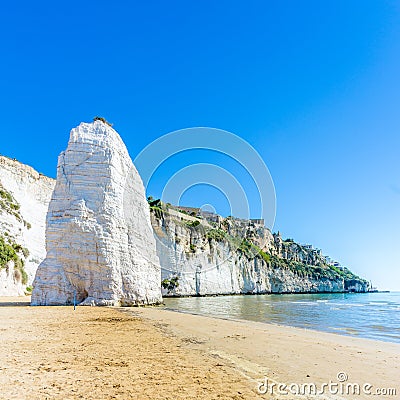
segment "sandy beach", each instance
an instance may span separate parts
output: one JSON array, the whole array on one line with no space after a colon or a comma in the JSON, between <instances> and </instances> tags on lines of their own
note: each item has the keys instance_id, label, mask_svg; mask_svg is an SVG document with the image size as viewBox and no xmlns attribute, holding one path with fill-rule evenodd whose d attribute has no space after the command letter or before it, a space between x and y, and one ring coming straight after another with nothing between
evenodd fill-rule
<instances>
[{"instance_id":1,"label":"sandy beach","mask_svg":"<svg viewBox=\"0 0 400 400\"><path fill-rule=\"evenodd\" d=\"M247 321L217 319L195 315L178 313L161 309L147 308L138 310L137 314L148 320L162 324L166 332L186 340L192 349L199 349L209 354L218 356L225 362L252 382L255 388L266 377L270 383L291 385L296 384L300 385L313 383L319 388L325 383L338 382L338 376L347 378L343 383L360 384L360 395L351 396L332 394L325 390L325 396L321 395L313 398L380 398L400 398L400 388L398 384L400 373L400 344L377 341L284 326ZM377 394L378 389L395 388L397 396L386 395L382 396ZM370 394L363 392L362 387L365 383L371 385ZM280 398L290 398L289 394L282 394Z\"/></svg>"},{"instance_id":2,"label":"sandy beach","mask_svg":"<svg viewBox=\"0 0 400 400\"><path fill-rule=\"evenodd\" d=\"M335 399L381 398L386 399L399 398L400 390L398 383L400 359L400 345L260 323L217 319L168 311L162 308L119 308L77 307L75 312L72 307L31 307L27 298L0 298L0 369L1 399L204 399L330 398ZM269 390L271 384L300 384L313 383L317 385L338 380L338 373L347 374L347 383L370 384L370 394L351 395L333 395L327 391L314 397L274 393ZM376 395L376 389L397 388L397 395ZM259 386L266 394L256 390ZM265 382L269 385L267 392Z\"/></svg>"}]
</instances>

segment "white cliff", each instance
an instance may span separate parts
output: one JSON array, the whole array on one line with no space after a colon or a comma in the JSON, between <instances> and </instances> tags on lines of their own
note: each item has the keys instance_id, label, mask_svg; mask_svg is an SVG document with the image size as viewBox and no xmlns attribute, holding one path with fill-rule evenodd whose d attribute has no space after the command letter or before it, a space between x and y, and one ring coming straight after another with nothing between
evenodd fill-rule
<instances>
[{"instance_id":1,"label":"white cliff","mask_svg":"<svg viewBox=\"0 0 400 400\"><path fill-rule=\"evenodd\" d=\"M20 263L19 267L14 260L10 260L4 266L0 267L0 296L8 296L23 295L27 287L31 285L38 266L45 257L45 220L51 196L55 183L53 179L43 176L32 168L15 160L0 156L0 239L6 244L14 247Z\"/></svg>"},{"instance_id":2,"label":"white cliff","mask_svg":"<svg viewBox=\"0 0 400 400\"><path fill-rule=\"evenodd\" d=\"M61 305L73 303L75 297L77 303L89 305L131 305L161 303L161 293L160 284L161 276L154 238L150 222L150 216L142 182L123 142L117 132L104 122L96 121L92 123L83 123L71 131L68 148L59 155L56 186L51 200L47 217L46 236L47 257L38 268L33 286L32 305Z\"/></svg>"},{"instance_id":3,"label":"white cliff","mask_svg":"<svg viewBox=\"0 0 400 400\"><path fill-rule=\"evenodd\" d=\"M177 215L175 210L170 211L164 206L152 206L152 224L156 237L157 251L162 269L163 289L163 296L183 296L229 294L289 293L342 292L348 289L358 291L367 291L367 283L354 275L349 271L338 271L325 263L322 254L290 241L284 243L278 234L273 235L268 229L258 223L230 218L225 219L219 216L212 221L206 221L199 219L197 223L190 217L184 214Z\"/></svg>"}]
</instances>

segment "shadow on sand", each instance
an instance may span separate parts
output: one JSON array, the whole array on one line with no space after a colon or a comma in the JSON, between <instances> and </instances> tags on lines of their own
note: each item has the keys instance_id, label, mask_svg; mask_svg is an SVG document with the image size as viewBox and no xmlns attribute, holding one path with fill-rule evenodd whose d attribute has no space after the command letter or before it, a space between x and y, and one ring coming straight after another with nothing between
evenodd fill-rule
<instances>
[{"instance_id":1,"label":"shadow on sand","mask_svg":"<svg viewBox=\"0 0 400 400\"><path fill-rule=\"evenodd\" d=\"M22 297L0 297L0 307L9 307L26 306L30 306L30 296Z\"/></svg>"}]
</instances>

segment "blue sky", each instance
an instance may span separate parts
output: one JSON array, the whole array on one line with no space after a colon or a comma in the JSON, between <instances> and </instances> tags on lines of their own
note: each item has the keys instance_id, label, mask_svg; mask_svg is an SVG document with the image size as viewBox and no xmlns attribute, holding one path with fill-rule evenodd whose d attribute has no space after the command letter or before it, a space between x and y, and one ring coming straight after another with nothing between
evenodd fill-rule
<instances>
[{"instance_id":1,"label":"blue sky","mask_svg":"<svg viewBox=\"0 0 400 400\"><path fill-rule=\"evenodd\" d=\"M119 1L114 4L105 1L33 2L21 1L2 5L0 32L1 36L0 91L1 134L0 153L17 159L50 176L55 176L58 153L65 148L70 128L97 115L105 116L121 134L133 158L148 144L168 132L194 126L209 126L233 132L248 141L260 154L269 168L276 187L277 203L276 230L303 243L312 243L382 288L400 289L398 246L400 242L400 171L398 161L400 146L400 6L396 0L362 0L306 1L144 2ZM208 198L223 215L227 209L226 202L216 190L202 187L186 192L182 201L201 206ZM168 163L167 175L192 160L217 162L218 157L197 152ZM154 192L160 189L162 178L154 183Z\"/></svg>"}]
</instances>

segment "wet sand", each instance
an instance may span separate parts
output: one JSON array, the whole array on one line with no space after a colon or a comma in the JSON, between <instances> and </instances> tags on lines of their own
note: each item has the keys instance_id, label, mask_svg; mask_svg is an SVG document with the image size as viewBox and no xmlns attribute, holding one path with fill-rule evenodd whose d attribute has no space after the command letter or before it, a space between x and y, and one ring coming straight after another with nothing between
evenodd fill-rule
<instances>
[{"instance_id":1,"label":"wet sand","mask_svg":"<svg viewBox=\"0 0 400 400\"><path fill-rule=\"evenodd\" d=\"M348 382L373 385L372 392L377 388L397 388L397 396L362 395L358 396L320 395L311 398L356 399L360 398L391 399L399 398L400 390L397 382L400 375L400 345L260 323L225 320L172 312L160 308L119 308L77 307L75 312L72 307L29 307L29 298L0 298L0 399L263 399L275 398L288 399L305 399L309 396L273 396L257 392L257 386L267 377L269 383L312 383L319 384L337 380L337 374L342 371L348 375Z\"/></svg>"}]
</instances>

